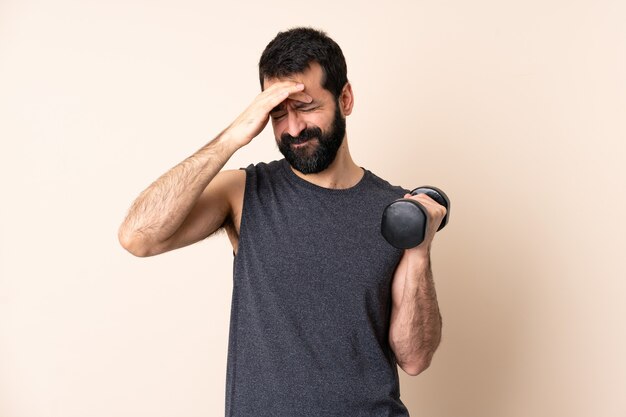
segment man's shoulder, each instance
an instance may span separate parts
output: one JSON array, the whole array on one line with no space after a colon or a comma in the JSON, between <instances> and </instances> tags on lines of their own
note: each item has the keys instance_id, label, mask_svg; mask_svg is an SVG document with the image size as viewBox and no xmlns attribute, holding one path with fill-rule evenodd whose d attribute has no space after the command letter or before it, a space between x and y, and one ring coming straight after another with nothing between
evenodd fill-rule
<instances>
[{"instance_id":1,"label":"man's shoulder","mask_svg":"<svg viewBox=\"0 0 626 417\"><path fill-rule=\"evenodd\" d=\"M383 193L390 193L396 195L401 194L408 193L411 191L399 185L394 185L389 181L377 175L370 170L363 168L367 171L370 178L370 182Z\"/></svg>"},{"instance_id":2,"label":"man's shoulder","mask_svg":"<svg viewBox=\"0 0 626 417\"><path fill-rule=\"evenodd\" d=\"M251 173L264 172L262 173L270 172L274 172L280 169L284 159L274 160L269 162L265 162L261 161L256 163L252 163L245 167L241 167L240 170L244 170L247 172Z\"/></svg>"}]
</instances>

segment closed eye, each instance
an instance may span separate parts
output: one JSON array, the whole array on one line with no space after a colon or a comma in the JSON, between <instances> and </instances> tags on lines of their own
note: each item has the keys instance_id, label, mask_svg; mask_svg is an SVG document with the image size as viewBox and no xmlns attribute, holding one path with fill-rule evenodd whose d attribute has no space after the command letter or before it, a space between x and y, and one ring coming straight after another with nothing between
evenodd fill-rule
<instances>
[{"instance_id":1,"label":"closed eye","mask_svg":"<svg viewBox=\"0 0 626 417\"><path fill-rule=\"evenodd\" d=\"M274 120L278 120L284 117L287 113L288 112L284 111L279 110L270 114L271 116ZM319 107L316 106L315 107L307 108L298 108L297 111L302 112L310 112L315 110Z\"/></svg>"}]
</instances>

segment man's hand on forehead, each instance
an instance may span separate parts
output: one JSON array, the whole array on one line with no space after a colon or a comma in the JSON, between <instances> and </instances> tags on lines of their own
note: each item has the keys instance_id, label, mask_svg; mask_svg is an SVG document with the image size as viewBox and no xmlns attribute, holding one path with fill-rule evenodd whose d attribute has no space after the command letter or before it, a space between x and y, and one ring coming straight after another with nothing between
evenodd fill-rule
<instances>
[{"instance_id":1,"label":"man's hand on forehead","mask_svg":"<svg viewBox=\"0 0 626 417\"><path fill-rule=\"evenodd\" d=\"M246 145L263 130L269 120L270 114L286 104L284 103L290 100L298 104L303 105L313 102L313 98L303 91L305 88L304 84L294 81L277 81L266 88L258 95L248 107L226 130L226 131L238 147Z\"/></svg>"},{"instance_id":2,"label":"man's hand on forehead","mask_svg":"<svg viewBox=\"0 0 626 417\"><path fill-rule=\"evenodd\" d=\"M298 92L290 94L285 101L291 100L301 102L307 104L312 102L313 101L313 97L312 97L305 92L303 90L302 92Z\"/></svg>"},{"instance_id":3,"label":"man's hand on forehead","mask_svg":"<svg viewBox=\"0 0 626 417\"><path fill-rule=\"evenodd\" d=\"M284 108L284 105L290 100L306 104L313 102L313 98L304 91L304 84L292 81L280 81L270 85L264 92L270 94L275 91L282 96L283 100L278 103L270 112L273 112ZM298 89L294 92L294 87Z\"/></svg>"}]
</instances>

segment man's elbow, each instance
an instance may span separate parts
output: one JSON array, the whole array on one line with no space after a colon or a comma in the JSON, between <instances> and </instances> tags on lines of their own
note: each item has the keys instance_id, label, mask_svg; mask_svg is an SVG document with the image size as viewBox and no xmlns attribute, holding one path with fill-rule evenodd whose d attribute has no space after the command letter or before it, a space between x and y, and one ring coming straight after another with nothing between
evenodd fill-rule
<instances>
[{"instance_id":1,"label":"man's elbow","mask_svg":"<svg viewBox=\"0 0 626 417\"><path fill-rule=\"evenodd\" d=\"M414 361L410 363L404 364L400 364L400 366L404 372L411 376L416 376L420 374L426 370L430 366L432 359L432 355L423 355L418 358Z\"/></svg>"},{"instance_id":2,"label":"man's elbow","mask_svg":"<svg viewBox=\"0 0 626 417\"><path fill-rule=\"evenodd\" d=\"M118 240L121 246L127 251L133 255L137 257L146 257L151 256L150 252L146 249L145 245L142 245L135 239L130 238L129 236L120 231L118 234Z\"/></svg>"}]
</instances>

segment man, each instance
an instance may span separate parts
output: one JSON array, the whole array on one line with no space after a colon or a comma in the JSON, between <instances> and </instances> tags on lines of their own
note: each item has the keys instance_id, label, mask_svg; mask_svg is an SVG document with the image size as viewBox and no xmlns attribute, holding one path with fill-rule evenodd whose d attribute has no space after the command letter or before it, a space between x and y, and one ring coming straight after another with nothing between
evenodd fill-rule
<instances>
[{"instance_id":1,"label":"man","mask_svg":"<svg viewBox=\"0 0 626 417\"><path fill-rule=\"evenodd\" d=\"M194 243L224 228L232 244L235 260L226 388L226 416L316 417L409 416L400 398L397 364L407 373L415 376L428 367L440 340L441 322L430 265L430 248L435 232L447 211L426 195L411 196L406 189L394 186L353 162L348 147L344 118L352 112L354 99L341 48L323 32L308 28L296 28L279 34L267 46L258 64L262 91L244 112L217 137L155 181L134 202L118 233L122 246L136 256L152 256ZM400 197L416 199L427 208L430 220L425 239L418 247L403 251L390 246L379 233L383 207ZM230 157L263 130L270 118L282 160L251 165L244 169L220 171Z\"/></svg>"}]
</instances>

